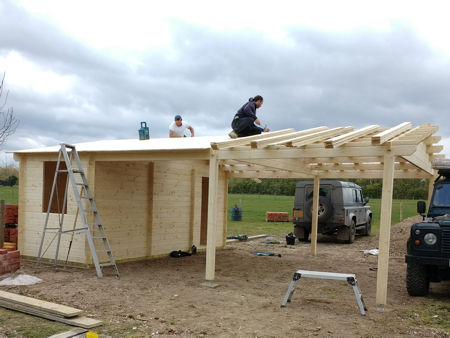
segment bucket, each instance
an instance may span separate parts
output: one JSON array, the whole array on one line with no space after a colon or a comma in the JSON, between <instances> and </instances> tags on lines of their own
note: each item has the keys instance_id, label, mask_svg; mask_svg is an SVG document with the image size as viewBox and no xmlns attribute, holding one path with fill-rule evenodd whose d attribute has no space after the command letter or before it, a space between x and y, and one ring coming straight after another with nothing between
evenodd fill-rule
<instances>
[{"instance_id":1,"label":"bucket","mask_svg":"<svg viewBox=\"0 0 450 338\"><path fill-rule=\"evenodd\" d=\"M146 122L140 122L141 127L140 128L138 131L139 135L139 139L141 140L145 140L149 139L149 129Z\"/></svg>"},{"instance_id":2,"label":"bucket","mask_svg":"<svg viewBox=\"0 0 450 338\"><path fill-rule=\"evenodd\" d=\"M231 220L234 221L241 221L242 219L242 209L236 206L231 209Z\"/></svg>"},{"instance_id":3,"label":"bucket","mask_svg":"<svg viewBox=\"0 0 450 338\"><path fill-rule=\"evenodd\" d=\"M295 237L293 233L290 233L286 235L286 244L289 245L295 245Z\"/></svg>"}]
</instances>

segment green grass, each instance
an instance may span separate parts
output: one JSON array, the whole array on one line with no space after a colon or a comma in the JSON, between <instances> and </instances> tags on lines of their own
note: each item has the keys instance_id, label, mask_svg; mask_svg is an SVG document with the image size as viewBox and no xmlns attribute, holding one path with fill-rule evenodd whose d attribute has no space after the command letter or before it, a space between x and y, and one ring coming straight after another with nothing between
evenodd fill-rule
<instances>
[{"instance_id":1,"label":"green grass","mask_svg":"<svg viewBox=\"0 0 450 338\"><path fill-rule=\"evenodd\" d=\"M294 197L292 196L255 195L245 194L229 194L228 199L228 222L227 231L228 235L232 235L243 234L252 235L265 233L266 234L276 235L285 234L293 231L293 224L290 222L265 222L265 211L288 212L291 219ZM402 219L416 215L416 200L393 200L392 209L391 222L393 225L401 221L400 216L400 205L401 207ZM372 234L379 234L380 211L381 203L381 199L372 199L368 202L372 209L373 215ZM242 207L242 221L231 221L231 208L237 205Z\"/></svg>"},{"instance_id":2,"label":"green grass","mask_svg":"<svg viewBox=\"0 0 450 338\"><path fill-rule=\"evenodd\" d=\"M5 203L12 204L18 204L18 187L17 185L12 187L6 186L0 186L0 199L4 199Z\"/></svg>"}]
</instances>

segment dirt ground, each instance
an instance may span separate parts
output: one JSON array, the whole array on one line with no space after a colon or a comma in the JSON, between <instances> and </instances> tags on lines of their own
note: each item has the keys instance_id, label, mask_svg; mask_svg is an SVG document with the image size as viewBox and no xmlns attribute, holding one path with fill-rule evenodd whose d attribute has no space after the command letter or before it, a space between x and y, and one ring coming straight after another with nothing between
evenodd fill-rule
<instances>
[{"instance_id":1,"label":"dirt ground","mask_svg":"<svg viewBox=\"0 0 450 338\"><path fill-rule=\"evenodd\" d=\"M430 296L411 298L406 291L404 254L410 224L418 218L411 218L393 227L391 237L391 250L389 274L388 304L384 312L377 311L375 302L376 272L370 269L377 266L377 257L363 254L361 250L378 248L378 236L360 237L351 245L340 244L322 237L318 246L318 255L314 257L309 254L309 243L298 243L294 246L286 246L284 238L280 236L281 244L265 244L260 240L232 243L222 250L217 250L216 265L216 276L217 288L204 287L205 253L183 258L165 258L120 264L121 279L108 276L102 279L96 277L94 269L87 270L72 268L55 272L53 268L45 267L35 272L30 261L24 264L23 272L40 277L44 282L36 285L17 287L2 287L2 289L83 309L89 316L103 320L105 324L94 331L116 337L128 336L237 337L301 337L308 336L331 337L395 337L399 336L438 337L450 337L449 333L442 328L450 327L450 283L432 283ZM351 273L356 274L368 311L367 316L361 316L352 289L346 282L311 279L300 280L292 301L285 309L279 307L293 274L298 269ZM270 251L282 257L263 257L252 255L251 251Z\"/></svg>"}]
</instances>

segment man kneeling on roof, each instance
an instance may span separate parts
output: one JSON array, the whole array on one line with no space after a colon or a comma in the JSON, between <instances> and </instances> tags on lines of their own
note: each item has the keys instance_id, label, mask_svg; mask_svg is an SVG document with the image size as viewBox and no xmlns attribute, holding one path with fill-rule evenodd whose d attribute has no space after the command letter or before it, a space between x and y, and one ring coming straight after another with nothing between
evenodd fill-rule
<instances>
[{"instance_id":1,"label":"man kneeling on roof","mask_svg":"<svg viewBox=\"0 0 450 338\"><path fill-rule=\"evenodd\" d=\"M194 137L194 129L187 122L183 122L181 117L180 115L176 115L174 119L174 122L169 125L169 137L173 138L174 137L185 137L184 131L188 128L191 134L191 137Z\"/></svg>"},{"instance_id":2,"label":"man kneeling on roof","mask_svg":"<svg viewBox=\"0 0 450 338\"><path fill-rule=\"evenodd\" d=\"M234 138L261 134L261 132L268 132L269 130L267 127L263 128L259 127L260 122L256 115L256 110L262 106L263 102L263 97L259 95L252 98L239 109L234 117L231 125L233 130L233 131L229 133L230 138Z\"/></svg>"}]
</instances>

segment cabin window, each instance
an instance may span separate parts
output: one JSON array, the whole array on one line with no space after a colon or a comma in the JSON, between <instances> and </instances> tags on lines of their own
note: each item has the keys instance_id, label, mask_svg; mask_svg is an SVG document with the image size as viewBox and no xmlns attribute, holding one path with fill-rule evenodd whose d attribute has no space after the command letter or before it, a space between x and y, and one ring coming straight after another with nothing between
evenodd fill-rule
<instances>
[{"instance_id":1,"label":"cabin window","mask_svg":"<svg viewBox=\"0 0 450 338\"><path fill-rule=\"evenodd\" d=\"M43 163L43 195L42 212L47 212L53 184L56 169L57 161L47 161ZM57 182L50 210L51 213L62 213L65 193L66 189L66 185L67 173L59 173L57 178ZM64 162L60 162L60 169L66 169L66 166ZM64 209L64 213L67 213L67 200Z\"/></svg>"}]
</instances>

